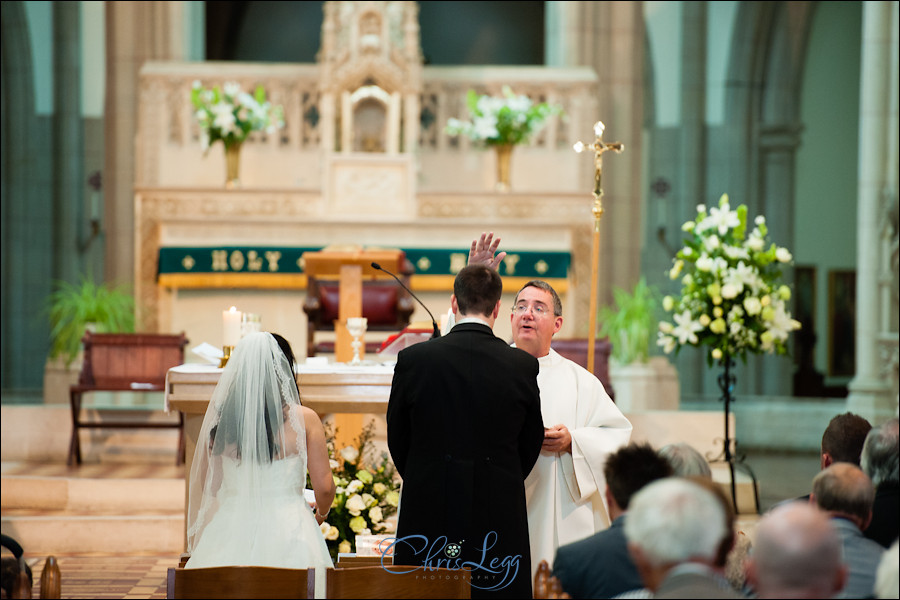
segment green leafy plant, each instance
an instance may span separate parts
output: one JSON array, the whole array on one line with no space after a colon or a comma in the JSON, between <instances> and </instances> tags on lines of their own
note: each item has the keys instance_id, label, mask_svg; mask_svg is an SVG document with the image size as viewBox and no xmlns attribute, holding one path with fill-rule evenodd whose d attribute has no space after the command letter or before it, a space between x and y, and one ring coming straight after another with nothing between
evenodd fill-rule
<instances>
[{"instance_id":1,"label":"green leafy plant","mask_svg":"<svg viewBox=\"0 0 900 600\"><path fill-rule=\"evenodd\" d=\"M96 332L120 333L132 333L135 329L135 304L133 296L125 286L110 286L106 284L98 284L85 275L78 284L64 281L56 281L56 288L48 298L47 312L51 328L51 341L50 358L63 356L68 367L81 351L81 340L89 324L93 326Z\"/></svg>"},{"instance_id":2,"label":"green leafy plant","mask_svg":"<svg viewBox=\"0 0 900 600\"><path fill-rule=\"evenodd\" d=\"M597 316L601 324L600 336L609 336L612 345L612 355L620 364L630 364L636 362L647 362L652 339L657 330L656 310L659 305L659 295L655 288L647 284L645 278L641 276L632 293L620 288L614 288L614 306L602 307Z\"/></svg>"}]
</instances>

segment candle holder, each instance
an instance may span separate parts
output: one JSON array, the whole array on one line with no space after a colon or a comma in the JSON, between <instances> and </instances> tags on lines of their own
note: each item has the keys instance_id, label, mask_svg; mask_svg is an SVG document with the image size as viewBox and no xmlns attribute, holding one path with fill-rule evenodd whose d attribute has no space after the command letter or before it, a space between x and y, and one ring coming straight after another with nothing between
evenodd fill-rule
<instances>
[{"instance_id":1,"label":"candle holder","mask_svg":"<svg viewBox=\"0 0 900 600\"><path fill-rule=\"evenodd\" d=\"M223 355L221 359L220 358L220 363L219 367L223 369L226 365L235 346L225 345L223 347Z\"/></svg>"}]
</instances>

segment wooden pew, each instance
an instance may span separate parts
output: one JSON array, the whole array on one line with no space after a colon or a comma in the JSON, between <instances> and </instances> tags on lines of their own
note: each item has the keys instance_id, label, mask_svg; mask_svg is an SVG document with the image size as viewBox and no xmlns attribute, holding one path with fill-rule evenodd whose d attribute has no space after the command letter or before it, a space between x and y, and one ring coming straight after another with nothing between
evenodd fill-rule
<instances>
[{"instance_id":1,"label":"wooden pew","mask_svg":"<svg viewBox=\"0 0 900 600\"><path fill-rule=\"evenodd\" d=\"M443 569L425 570L421 568L407 573L401 573L404 567L390 567L394 573L379 565L330 569L326 571L326 598L349 598L372 599L382 598L411 599L433 599L442 598L465 599L471 598L471 589L468 571Z\"/></svg>"},{"instance_id":2,"label":"wooden pew","mask_svg":"<svg viewBox=\"0 0 900 600\"><path fill-rule=\"evenodd\" d=\"M229 566L192 569L169 568L167 574L167 599L302 599L315 597L315 569L296 569L250 566Z\"/></svg>"},{"instance_id":3,"label":"wooden pew","mask_svg":"<svg viewBox=\"0 0 900 600\"><path fill-rule=\"evenodd\" d=\"M84 360L78 383L70 387L70 399L73 427L68 459L68 465L81 464L80 430L84 428L179 428L179 436L176 464L183 464L185 447L183 428L183 414L179 412L177 421L152 422L142 419L107 421L83 421L82 416L82 400L85 393L104 391L153 392L164 391L167 371L173 367L184 363L184 348L188 341L184 334L96 334L88 331L83 338ZM116 406L91 406L99 411L121 409ZM154 410L161 407L139 407L141 411Z\"/></svg>"}]
</instances>

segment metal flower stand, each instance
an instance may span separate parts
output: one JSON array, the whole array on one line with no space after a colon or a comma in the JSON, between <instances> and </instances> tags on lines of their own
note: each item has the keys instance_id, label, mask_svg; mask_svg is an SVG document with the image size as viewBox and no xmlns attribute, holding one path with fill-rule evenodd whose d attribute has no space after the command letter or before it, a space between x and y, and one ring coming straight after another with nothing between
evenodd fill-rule
<instances>
[{"instance_id":1,"label":"metal flower stand","mask_svg":"<svg viewBox=\"0 0 900 600\"><path fill-rule=\"evenodd\" d=\"M735 468L739 468L751 478L754 497L754 505L757 515L760 510L758 483L757 477L751 468L744 461L745 457L736 455L737 441L731 437L729 427L731 403L735 400L733 392L736 381L736 377L733 372L734 362L732 356L726 355L719 361L724 371L717 378L717 382L722 393L720 400L724 402L724 431L723 450L722 454L710 460L710 464L723 462L727 463L729 468L731 497L735 514L739 513L736 490ZM731 448L734 443L734 452Z\"/></svg>"}]
</instances>

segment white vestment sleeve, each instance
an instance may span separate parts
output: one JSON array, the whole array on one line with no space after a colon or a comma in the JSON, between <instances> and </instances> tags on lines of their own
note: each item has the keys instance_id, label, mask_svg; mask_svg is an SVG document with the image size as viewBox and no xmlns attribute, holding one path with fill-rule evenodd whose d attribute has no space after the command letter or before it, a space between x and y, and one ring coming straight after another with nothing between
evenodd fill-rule
<instances>
[{"instance_id":1,"label":"white vestment sleeve","mask_svg":"<svg viewBox=\"0 0 900 600\"><path fill-rule=\"evenodd\" d=\"M578 404L576 410L576 427L570 430L572 441L571 454L566 453L561 456L565 479L571 498L575 502L585 501L595 493L603 494L605 487L603 468L607 456L629 442L632 430L632 425L614 403L598 380L585 371L577 376Z\"/></svg>"}]
</instances>

